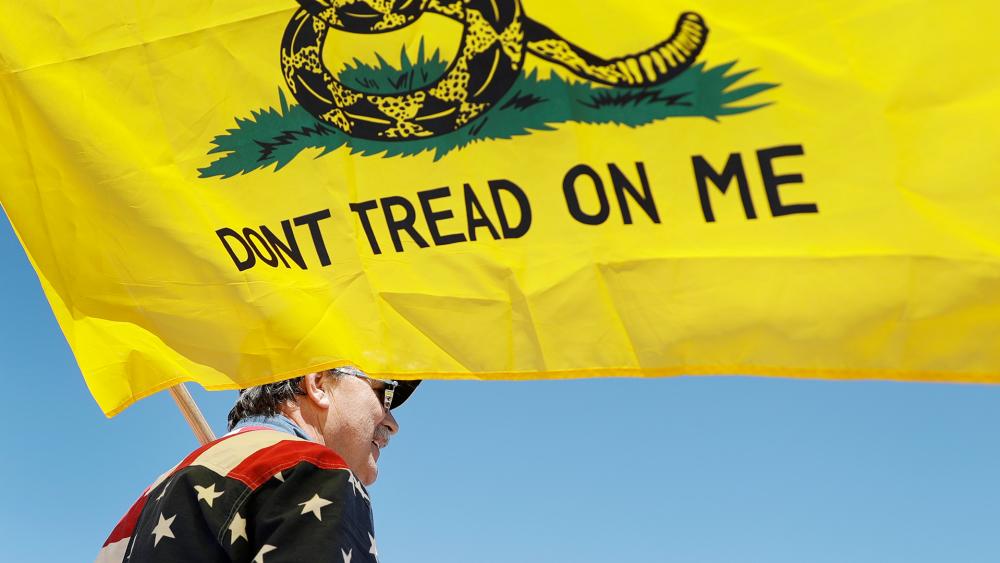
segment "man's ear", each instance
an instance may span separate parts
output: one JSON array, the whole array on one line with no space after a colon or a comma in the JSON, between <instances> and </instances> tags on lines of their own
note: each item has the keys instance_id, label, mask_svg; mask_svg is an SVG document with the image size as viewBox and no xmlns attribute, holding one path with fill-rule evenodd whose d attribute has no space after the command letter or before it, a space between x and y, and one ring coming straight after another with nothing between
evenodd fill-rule
<instances>
[{"instance_id":1,"label":"man's ear","mask_svg":"<svg viewBox=\"0 0 1000 563\"><path fill-rule=\"evenodd\" d=\"M332 399L328 390L323 387L323 382L326 376L321 373L311 373L304 376L301 387L305 395L305 399L315 406L322 409L329 409L332 403Z\"/></svg>"}]
</instances>

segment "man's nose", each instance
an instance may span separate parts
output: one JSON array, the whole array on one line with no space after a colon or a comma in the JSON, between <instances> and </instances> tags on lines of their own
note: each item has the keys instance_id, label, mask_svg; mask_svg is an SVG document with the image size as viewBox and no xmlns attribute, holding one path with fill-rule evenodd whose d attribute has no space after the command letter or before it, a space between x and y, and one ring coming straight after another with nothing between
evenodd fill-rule
<instances>
[{"instance_id":1,"label":"man's nose","mask_svg":"<svg viewBox=\"0 0 1000 563\"><path fill-rule=\"evenodd\" d=\"M399 425L393 415L391 411L386 411L386 414L381 423L389 429L390 434L395 435L399 430Z\"/></svg>"}]
</instances>

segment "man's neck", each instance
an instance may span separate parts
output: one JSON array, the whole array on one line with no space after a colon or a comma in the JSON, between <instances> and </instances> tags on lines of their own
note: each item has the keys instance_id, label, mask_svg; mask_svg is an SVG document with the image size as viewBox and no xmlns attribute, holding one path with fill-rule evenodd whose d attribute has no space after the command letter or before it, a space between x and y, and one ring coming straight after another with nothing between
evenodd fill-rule
<instances>
[{"instance_id":1,"label":"man's neck","mask_svg":"<svg viewBox=\"0 0 1000 563\"><path fill-rule=\"evenodd\" d=\"M312 441L323 444L324 442L321 431L316 425L311 423L307 420L308 416L303 416L303 411L298 408L287 408L281 410L281 415L288 419L302 430L308 437Z\"/></svg>"},{"instance_id":2,"label":"man's neck","mask_svg":"<svg viewBox=\"0 0 1000 563\"><path fill-rule=\"evenodd\" d=\"M300 438L312 441L316 441L313 436L314 432L310 429L303 428L304 425L283 413L266 416L252 416L242 419L232 431L235 432L243 428L251 427L265 427L287 433Z\"/></svg>"}]
</instances>

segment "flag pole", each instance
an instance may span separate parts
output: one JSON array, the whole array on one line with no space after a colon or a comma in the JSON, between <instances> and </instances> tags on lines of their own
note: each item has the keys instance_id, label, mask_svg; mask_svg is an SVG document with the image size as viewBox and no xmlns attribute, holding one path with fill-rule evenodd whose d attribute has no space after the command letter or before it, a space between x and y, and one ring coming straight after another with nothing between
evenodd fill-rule
<instances>
[{"instance_id":1,"label":"flag pole","mask_svg":"<svg viewBox=\"0 0 1000 563\"><path fill-rule=\"evenodd\" d=\"M215 435L207 421L204 417L187 388L183 383L169 388L171 395L177 404L182 414L194 433L199 442L203 445L215 440Z\"/></svg>"}]
</instances>

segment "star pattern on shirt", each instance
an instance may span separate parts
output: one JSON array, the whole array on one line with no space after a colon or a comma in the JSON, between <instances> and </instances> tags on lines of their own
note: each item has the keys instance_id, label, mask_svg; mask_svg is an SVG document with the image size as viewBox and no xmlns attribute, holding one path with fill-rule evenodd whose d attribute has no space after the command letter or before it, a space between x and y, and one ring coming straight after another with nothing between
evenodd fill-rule
<instances>
[{"instance_id":1,"label":"star pattern on shirt","mask_svg":"<svg viewBox=\"0 0 1000 563\"><path fill-rule=\"evenodd\" d=\"M197 485L194 485L194 488L197 492L197 496L198 500L205 501L209 507L213 507L214 500L224 494L224 491L215 492L215 484L213 483L210 487L206 487Z\"/></svg>"},{"instance_id":2,"label":"star pattern on shirt","mask_svg":"<svg viewBox=\"0 0 1000 563\"><path fill-rule=\"evenodd\" d=\"M337 563L377 562L381 559L372 523L370 496L360 475L339 463L329 467L318 467L316 446L284 440L281 453L297 464L283 471L264 463L244 465L250 469L238 479L207 465L184 466L178 474L161 476L147 495L140 496L140 514L132 518L128 548L117 546L113 552L119 560L126 550L125 559L149 561L181 553L221 553L220 549L246 563L277 563L281 561L311 561L316 559L315 546L308 540L321 534L331 542L322 556ZM249 459L262 449L251 443L245 452L222 449L216 454L227 459ZM283 521L290 535L272 535L269 529L257 529L261 521ZM219 510L214 509L215 501L220 501ZM160 502L150 501L162 494ZM309 515L317 519L313 525ZM167 544L161 551L159 543Z\"/></svg>"},{"instance_id":3,"label":"star pattern on shirt","mask_svg":"<svg viewBox=\"0 0 1000 563\"><path fill-rule=\"evenodd\" d=\"M370 532L368 533L371 546L369 552L371 554L375 557L376 561L378 561L378 552L376 542L374 537Z\"/></svg>"},{"instance_id":4,"label":"star pattern on shirt","mask_svg":"<svg viewBox=\"0 0 1000 563\"><path fill-rule=\"evenodd\" d=\"M249 541L246 531L246 519L242 517L238 512L234 517L228 528L231 533L231 545L235 543L237 539L242 538L247 541Z\"/></svg>"},{"instance_id":5,"label":"star pattern on shirt","mask_svg":"<svg viewBox=\"0 0 1000 563\"><path fill-rule=\"evenodd\" d=\"M268 544L264 544L261 548L253 560L253 563L264 563L264 555L268 553L277 549L275 546Z\"/></svg>"},{"instance_id":6,"label":"star pattern on shirt","mask_svg":"<svg viewBox=\"0 0 1000 563\"><path fill-rule=\"evenodd\" d=\"M313 513L317 520L322 521L321 513L320 512L321 508L334 503L321 497L317 494L312 495L314 496L305 502L298 504L303 507L301 514L304 515L309 512Z\"/></svg>"},{"instance_id":7,"label":"star pattern on shirt","mask_svg":"<svg viewBox=\"0 0 1000 563\"><path fill-rule=\"evenodd\" d=\"M171 526L176 517L176 515L169 518L164 518L162 511L159 516L159 520L156 526L152 531L152 535L154 535L154 548L158 545L159 541L164 537L175 538L175 537L171 529Z\"/></svg>"}]
</instances>

